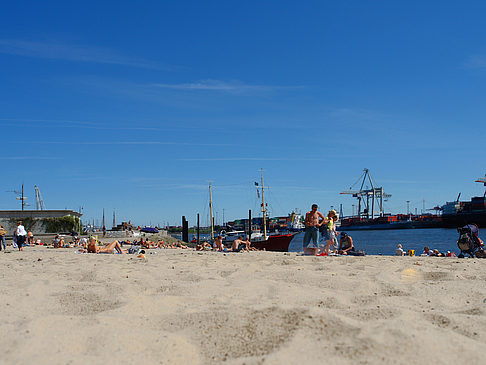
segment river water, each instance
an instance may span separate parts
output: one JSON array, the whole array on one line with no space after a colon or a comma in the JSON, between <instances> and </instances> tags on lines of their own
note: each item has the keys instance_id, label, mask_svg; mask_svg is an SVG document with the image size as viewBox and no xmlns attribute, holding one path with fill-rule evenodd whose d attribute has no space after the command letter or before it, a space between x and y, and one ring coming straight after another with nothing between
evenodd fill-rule
<instances>
[{"instance_id":1,"label":"river water","mask_svg":"<svg viewBox=\"0 0 486 365\"><path fill-rule=\"evenodd\" d=\"M437 249L441 252L445 252L449 251L459 253L457 246L458 233L456 229L451 229L437 228L435 229L415 229L393 230L374 230L352 231L348 232L353 239L354 245L357 250L364 250L367 254L376 255L393 255L398 243L401 243L405 252L410 249L415 250L415 255L420 255L423 251L424 246L428 246L432 249ZM299 233L293 239L289 247L289 252L301 252L304 233ZM207 239L208 235L201 235L201 239ZM191 233L188 238L191 240L193 236Z\"/></svg>"},{"instance_id":2,"label":"river water","mask_svg":"<svg viewBox=\"0 0 486 365\"><path fill-rule=\"evenodd\" d=\"M415 255L419 255L423 252L423 248L427 246L432 249L437 249L441 252L445 252L449 251L458 253L460 252L457 246L458 233L456 229L451 229L438 228L434 229L415 229L393 230L371 230L353 231L347 232L353 239L355 249L360 250L364 250L367 254L378 255L393 255L398 243L401 243L404 251L411 249L415 250ZM290 245L289 251L296 252L302 251L303 232L295 236Z\"/></svg>"}]
</instances>

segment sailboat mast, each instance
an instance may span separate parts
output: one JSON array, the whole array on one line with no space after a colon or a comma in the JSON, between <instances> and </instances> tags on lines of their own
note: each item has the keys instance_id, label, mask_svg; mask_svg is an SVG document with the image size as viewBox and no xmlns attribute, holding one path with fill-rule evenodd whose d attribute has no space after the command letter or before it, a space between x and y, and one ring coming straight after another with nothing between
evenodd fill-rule
<instances>
[{"instance_id":1,"label":"sailboat mast","mask_svg":"<svg viewBox=\"0 0 486 365\"><path fill-rule=\"evenodd\" d=\"M262 208L263 218L264 236L265 241L267 239L267 235L266 216L266 210L264 196L264 188L263 171L263 167L261 170L261 182L262 200Z\"/></svg>"},{"instance_id":2,"label":"sailboat mast","mask_svg":"<svg viewBox=\"0 0 486 365\"><path fill-rule=\"evenodd\" d=\"M211 181L209 181L209 189L210 207L210 211L211 229L211 239L214 240L214 228L213 211L212 199L211 188Z\"/></svg>"}]
</instances>

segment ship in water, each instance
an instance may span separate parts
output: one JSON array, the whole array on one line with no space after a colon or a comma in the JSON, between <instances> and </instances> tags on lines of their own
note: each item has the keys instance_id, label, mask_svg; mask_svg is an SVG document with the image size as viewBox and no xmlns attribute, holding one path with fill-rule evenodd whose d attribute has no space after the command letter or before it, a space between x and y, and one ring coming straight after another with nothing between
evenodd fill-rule
<instances>
[{"instance_id":1,"label":"ship in water","mask_svg":"<svg viewBox=\"0 0 486 365\"><path fill-rule=\"evenodd\" d=\"M385 193L383 187L376 187L374 182L368 169L364 169L363 173L354 185L340 193L351 195L358 199L357 210L357 215L341 218L340 223L337 229L342 231L363 230L380 230L401 229L424 228L438 228L443 227L442 217L437 214L423 214L419 215L407 214L387 214L384 212L383 203L387 201L392 195ZM352 188L359 184L359 189Z\"/></svg>"},{"instance_id":2,"label":"ship in water","mask_svg":"<svg viewBox=\"0 0 486 365\"><path fill-rule=\"evenodd\" d=\"M441 207L442 213L443 227L454 228L462 227L468 224L475 224L480 227L486 227L486 191L482 197L472 197L470 201L460 201L460 193L456 201L448 202ZM475 182L481 183L486 187L486 174L484 177L478 178Z\"/></svg>"}]
</instances>

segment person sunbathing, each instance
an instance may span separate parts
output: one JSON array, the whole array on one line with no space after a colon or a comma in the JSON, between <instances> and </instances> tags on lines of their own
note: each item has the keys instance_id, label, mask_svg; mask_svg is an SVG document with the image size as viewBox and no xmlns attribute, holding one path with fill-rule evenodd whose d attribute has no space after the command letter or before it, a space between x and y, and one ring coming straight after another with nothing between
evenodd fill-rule
<instances>
[{"instance_id":1,"label":"person sunbathing","mask_svg":"<svg viewBox=\"0 0 486 365\"><path fill-rule=\"evenodd\" d=\"M423 254L422 252L421 256L431 256L433 253L428 246L425 246L424 249Z\"/></svg>"},{"instance_id":2,"label":"person sunbathing","mask_svg":"<svg viewBox=\"0 0 486 365\"><path fill-rule=\"evenodd\" d=\"M96 239L92 238L90 238L88 243L87 252L90 253L102 253L113 254L115 251L120 254L124 253L118 241L116 239L115 241L104 246L101 246L97 245Z\"/></svg>"},{"instance_id":3,"label":"person sunbathing","mask_svg":"<svg viewBox=\"0 0 486 365\"><path fill-rule=\"evenodd\" d=\"M211 245L206 241L201 244L196 245L196 251L206 251L211 250L213 249Z\"/></svg>"},{"instance_id":4,"label":"person sunbathing","mask_svg":"<svg viewBox=\"0 0 486 365\"><path fill-rule=\"evenodd\" d=\"M444 254L440 252L436 249L435 248L432 252L431 256L441 257L445 257L445 254Z\"/></svg>"},{"instance_id":5,"label":"person sunbathing","mask_svg":"<svg viewBox=\"0 0 486 365\"><path fill-rule=\"evenodd\" d=\"M177 248L186 249L188 249L188 246L184 245L179 241L175 244L176 249Z\"/></svg>"},{"instance_id":6,"label":"person sunbathing","mask_svg":"<svg viewBox=\"0 0 486 365\"><path fill-rule=\"evenodd\" d=\"M150 249L158 247L157 246L157 244L155 242L148 240L147 239L144 243L142 240L141 245L142 247L146 249Z\"/></svg>"}]
</instances>

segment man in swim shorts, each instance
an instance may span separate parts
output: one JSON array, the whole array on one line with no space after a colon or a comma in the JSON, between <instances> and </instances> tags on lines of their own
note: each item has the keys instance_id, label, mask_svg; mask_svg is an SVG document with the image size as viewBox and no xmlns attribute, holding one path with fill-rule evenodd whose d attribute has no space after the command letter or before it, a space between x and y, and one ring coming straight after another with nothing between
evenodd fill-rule
<instances>
[{"instance_id":1,"label":"man in swim shorts","mask_svg":"<svg viewBox=\"0 0 486 365\"><path fill-rule=\"evenodd\" d=\"M313 204L310 211L306 213L304 224L305 224L305 233L303 243L304 254L317 254L318 245L318 241L319 227L324 224L328 223L328 220L324 217L322 213L317 210L319 205ZM312 239L313 244L310 243Z\"/></svg>"},{"instance_id":2,"label":"man in swim shorts","mask_svg":"<svg viewBox=\"0 0 486 365\"><path fill-rule=\"evenodd\" d=\"M239 236L238 238L233 241L232 247L232 251L235 252L239 252L244 248L246 248L246 244L243 241L243 236Z\"/></svg>"}]
</instances>

